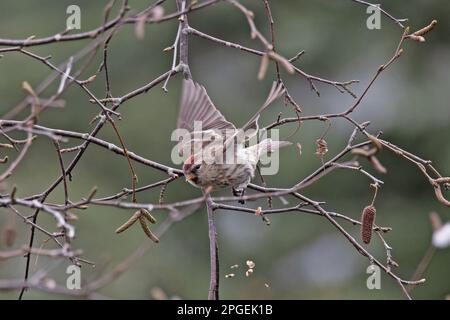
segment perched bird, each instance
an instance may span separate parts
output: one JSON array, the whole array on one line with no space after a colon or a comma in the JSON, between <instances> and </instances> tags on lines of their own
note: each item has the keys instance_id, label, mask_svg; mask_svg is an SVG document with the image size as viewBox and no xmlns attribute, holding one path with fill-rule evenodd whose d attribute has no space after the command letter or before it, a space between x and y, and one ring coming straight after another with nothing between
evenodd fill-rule
<instances>
[{"instance_id":1,"label":"perched bird","mask_svg":"<svg viewBox=\"0 0 450 320\"><path fill-rule=\"evenodd\" d=\"M249 145L249 140L257 136L259 130L257 121L261 112L284 92L283 86L274 84L266 101L258 111L241 129L237 129L232 123L228 121L214 105L208 95L204 87L190 79L184 79L183 84L180 112L177 127L181 129L185 129L190 132L189 138L184 143L184 152L187 146L188 154L184 154L185 160L182 167L186 180L193 185L203 189L216 190L232 186L234 196L242 196L247 186L253 177L258 163L261 156L276 150L292 143L284 141L277 141L270 139L265 139L254 145ZM201 129L196 131L198 124L201 124ZM231 151L232 157L228 156Z\"/></svg>"}]
</instances>

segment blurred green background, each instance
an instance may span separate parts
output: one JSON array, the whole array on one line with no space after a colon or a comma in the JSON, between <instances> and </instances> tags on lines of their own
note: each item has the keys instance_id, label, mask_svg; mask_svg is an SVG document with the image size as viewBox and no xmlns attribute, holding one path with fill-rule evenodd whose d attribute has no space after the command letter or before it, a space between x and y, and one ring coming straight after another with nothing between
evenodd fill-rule
<instances>
[{"instance_id":1,"label":"blurred green background","mask_svg":"<svg viewBox=\"0 0 450 320\"><path fill-rule=\"evenodd\" d=\"M293 213L270 216L271 226L267 226L258 218L251 215L220 211L217 218L221 269L221 299L402 299L401 290L392 279L382 275L382 290L367 290L366 283L368 262L322 217ZM379 1L390 13L399 18L409 18L413 30L420 28L436 18L440 23L423 44L407 42L402 58L381 76L354 115L358 121L371 121L371 132L383 131L385 138L426 159L431 159L439 170L448 175L450 156L450 21L450 11L443 0ZM303 49L306 53L295 65L312 74L334 80L360 79L361 83L353 86L359 95L378 67L390 58L401 35L401 29L382 16L382 30L368 30L366 8L347 0L295 1L271 1L275 23L277 50L289 58ZM128 299L150 299L152 288L159 287L168 295L189 299L206 299L209 282L209 249L206 213L203 207L196 214L173 226L153 248L127 272L98 292L106 297ZM431 187L417 168L383 149L378 158L389 169L377 199L377 223L394 229L385 237L393 247L393 256L400 265L396 271L401 277L410 278L431 241L430 211L437 211L444 221L449 220L449 210L436 201ZM254 56L201 39L190 37L190 64L194 79L206 86L212 99L228 119L239 125L244 124L265 98L273 79L272 66L264 82L256 80L260 60ZM136 40L133 25L125 25L110 43L109 66L113 96L119 96L145 84L170 68L172 55L161 51L173 43L177 28L177 19L165 23L146 25L144 41ZM170 135L176 123L180 90L180 75L170 80L167 95L159 87L125 103L120 109L123 119L118 125L129 149L147 158L170 165ZM96 261L96 268L82 267L82 281L88 282L111 269L144 242L149 241L137 226L118 236L113 231L131 215L132 211L96 206L77 213L75 247L83 249L85 258ZM0 38L44 37L65 29L67 5L80 5L82 32L100 26L106 1L5 1L0 2ZM74 171L69 187L71 201L87 196L92 186L98 186L98 196L114 194L131 184L126 160L92 144ZM367 178L353 171L338 170L302 192L309 197L327 202L326 207L359 220L361 209L371 201L372 193ZM35 194L47 188L60 174L53 145L49 139L41 137L35 141L27 158L1 188L3 194L17 184L19 197ZM278 175L267 177L268 186L290 186L320 166L321 162L315 155L315 142L326 126L322 122L305 122L291 141L302 143L302 156L294 146L281 151L281 168ZM45 65L17 53L7 53L0 61L0 115L5 114L23 98L22 81L27 81L34 87L51 72ZM208 34L255 48L261 49L259 42L250 38L248 27L243 14L225 2L189 14L189 25ZM99 111L78 87L72 85L64 95L66 108L48 110L39 119L39 124L87 133L94 127L88 123ZM283 73L291 93L302 106L304 115L343 111L354 99L329 86L317 84L322 96L317 97L303 78ZM450 250L438 250L426 274L427 282L413 290L413 297L424 299L443 299L450 291ZM53 63L60 63L86 45L90 40L31 47L30 51L45 55L51 54ZM325 160L344 147L352 128L344 120L334 120L327 138L329 150ZM166 202L197 197L201 193L180 179L167 187ZM14 249L28 242L29 229L8 210L0 208L0 227L14 222L18 233ZM0 262L0 279L22 278L26 260L16 258ZM268 37L268 27L263 4L259 1L241 1L254 11L256 24ZM140 187L156 181L165 175L136 163ZM268 125L281 111L286 117L294 114L279 101L261 120ZM63 299L67 297L31 290L24 295L26 299ZM158 202L159 189L138 194L139 202ZM385 262L384 249L376 238L367 248ZM51 264L50 259L32 257L31 273ZM103 74L90 87L99 98L105 95ZM110 125L106 125L98 137L119 144ZM64 262L51 274L61 286L65 284ZM244 276L246 259L257 263L253 277ZM132 13L143 9L152 2L131 0ZM39 223L54 229L54 219L41 212ZM83 75L86 79L98 68L102 55L98 52L95 62ZM37 233L35 246L53 247L41 233ZM55 202L63 201L63 188L58 188L47 201ZM15 299L18 291L2 291L0 299ZM359 228L342 222L343 226L354 236L359 237ZM175 11L174 0L164 4L166 14ZM57 89L57 81L41 96L48 97ZM296 126L284 127L280 135L286 137ZM168 212L154 211L159 223ZM261 201L250 206L267 206L266 200ZM67 165L73 155L67 154L63 157ZM361 160L368 171L373 172L369 164ZM224 278L230 272L237 274L234 278ZM239 269L228 269L235 264L241 265ZM26 112L15 117L22 120ZM275 208L283 204L274 200ZM2 243L0 250L8 250Z\"/></svg>"}]
</instances>

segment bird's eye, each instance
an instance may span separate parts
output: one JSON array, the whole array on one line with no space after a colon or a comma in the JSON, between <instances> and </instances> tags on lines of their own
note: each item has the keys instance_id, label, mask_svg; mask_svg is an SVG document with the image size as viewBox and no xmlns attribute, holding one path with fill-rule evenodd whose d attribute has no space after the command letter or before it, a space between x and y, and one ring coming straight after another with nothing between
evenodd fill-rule
<instances>
[{"instance_id":1,"label":"bird's eye","mask_svg":"<svg viewBox=\"0 0 450 320\"><path fill-rule=\"evenodd\" d=\"M193 166L192 171L196 172L197 171L200 169L201 165L202 164L197 164Z\"/></svg>"}]
</instances>

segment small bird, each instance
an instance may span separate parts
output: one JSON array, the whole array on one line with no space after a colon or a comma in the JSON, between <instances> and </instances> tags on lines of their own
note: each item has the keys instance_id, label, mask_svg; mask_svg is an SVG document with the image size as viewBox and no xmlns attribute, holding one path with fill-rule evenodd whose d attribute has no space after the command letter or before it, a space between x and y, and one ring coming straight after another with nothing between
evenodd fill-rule
<instances>
[{"instance_id":1,"label":"small bird","mask_svg":"<svg viewBox=\"0 0 450 320\"><path fill-rule=\"evenodd\" d=\"M190 132L188 141L184 141L184 150L189 146L189 151L182 168L187 181L196 187L211 191L231 187L235 196L243 196L246 188L253 177L261 155L267 154L292 143L285 141L277 141L270 139L265 139L249 147L249 140L257 135L259 130L258 119L261 112L283 93L284 89L281 84L274 84L266 101L258 111L241 129L237 129L231 122L227 121L218 109L213 104L204 87L190 79L184 79L183 84L181 104L177 127L181 129L185 129ZM201 123L201 131L195 131L194 122ZM228 156L230 151L234 151L231 160Z\"/></svg>"}]
</instances>

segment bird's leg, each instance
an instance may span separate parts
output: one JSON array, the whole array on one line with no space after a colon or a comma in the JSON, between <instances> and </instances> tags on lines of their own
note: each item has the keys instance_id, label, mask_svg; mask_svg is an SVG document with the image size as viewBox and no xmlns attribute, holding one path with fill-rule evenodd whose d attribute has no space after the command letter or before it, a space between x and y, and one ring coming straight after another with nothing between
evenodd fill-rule
<instances>
[{"instance_id":1,"label":"bird's leg","mask_svg":"<svg viewBox=\"0 0 450 320\"><path fill-rule=\"evenodd\" d=\"M234 197L235 196L240 197L244 196L245 192L245 188L238 186L240 187L235 188L234 186L232 189ZM245 200L239 200L237 201L241 204L245 204Z\"/></svg>"},{"instance_id":2,"label":"bird's leg","mask_svg":"<svg viewBox=\"0 0 450 320\"><path fill-rule=\"evenodd\" d=\"M245 194L245 189L243 188L241 189L240 190L240 197L243 197ZM245 200L239 200L238 202L241 204L245 204Z\"/></svg>"}]
</instances>

